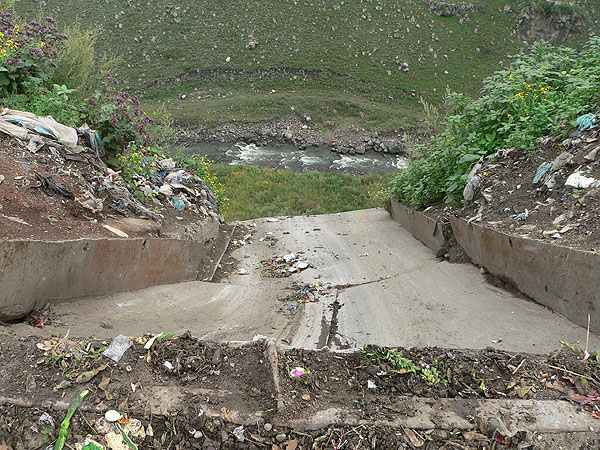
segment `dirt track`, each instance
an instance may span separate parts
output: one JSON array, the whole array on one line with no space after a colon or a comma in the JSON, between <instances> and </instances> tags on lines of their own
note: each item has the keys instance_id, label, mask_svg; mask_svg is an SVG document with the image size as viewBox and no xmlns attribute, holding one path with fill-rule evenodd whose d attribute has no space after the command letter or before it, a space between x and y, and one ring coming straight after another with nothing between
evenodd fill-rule
<instances>
[{"instance_id":1,"label":"dirt track","mask_svg":"<svg viewBox=\"0 0 600 450\"><path fill-rule=\"evenodd\" d=\"M69 328L71 336L113 337L118 334L137 335L150 332L190 330L193 335L205 339L230 341L250 339L256 335L263 335L304 348L352 348L370 344L394 346L437 346L447 348L485 348L489 346L503 350L543 353L557 349L560 340L585 343L585 330L533 302L490 285L477 268L469 264L453 264L437 261L431 252L391 219L385 211L376 209L331 215L285 218L274 221L260 219L245 223L253 232L252 241L231 253L239 262L235 269L224 260L224 272L233 272L219 283L189 282L99 298L71 300L53 307L55 323L37 331L22 323L9 329L20 334L66 333ZM266 277L262 261L294 252L312 266L300 273L281 278ZM317 284L322 290L309 296L315 301L301 302L300 288ZM591 348L600 348L600 338L591 336Z\"/></svg>"}]
</instances>

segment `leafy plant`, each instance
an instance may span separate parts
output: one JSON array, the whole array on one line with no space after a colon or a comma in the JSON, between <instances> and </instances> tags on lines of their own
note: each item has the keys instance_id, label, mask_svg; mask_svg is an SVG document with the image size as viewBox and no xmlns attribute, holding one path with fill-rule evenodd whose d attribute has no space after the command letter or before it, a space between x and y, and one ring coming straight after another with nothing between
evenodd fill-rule
<instances>
[{"instance_id":1,"label":"leafy plant","mask_svg":"<svg viewBox=\"0 0 600 450\"><path fill-rule=\"evenodd\" d=\"M447 381L444 375L440 369L434 365L430 366L432 367L426 368L422 368L420 375L425 382L430 386L437 387L441 383Z\"/></svg>"},{"instance_id":2,"label":"leafy plant","mask_svg":"<svg viewBox=\"0 0 600 450\"><path fill-rule=\"evenodd\" d=\"M558 48L545 43L535 44L530 52L523 56L508 69L499 71L485 80L480 99L472 100L463 95L452 93L446 96L447 112L443 130L429 144L418 146L414 152L414 157L407 168L400 170L393 183L392 195L404 203L420 208L443 200L448 203L460 203L468 174L474 162L482 157L491 158L499 149L512 148L527 152L534 151L536 139L553 131L563 135L566 131L559 128L560 124L571 122L579 115L589 110L591 102L596 99L600 90L600 37L591 37L581 52L566 48Z\"/></svg>"},{"instance_id":3,"label":"leafy plant","mask_svg":"<svg viewBox=\"0 0 600 450\"><path fill-rule=\"evenodd\" d=\"M23 91L24 83L32 77L38 78L44 81L49 79L56 65L55 60L58 54L56 49L67 37L56 28L54 19L50 17L44 18L43 23L35 21L23 25L17 22L10 12L0 12L0 94L4 96L11 93L18 93Z\"/></svg>"},{"instance_id":4,"label":"leafy plant","mask_svg":"<svg viewBox=\"0 0 600 450\"><path fill-rule=\"evenodd\" d=\"M119 80L109 75L98 90L85 100L81 111L82 117L90 127L99 131L108 154L112 157L126 149L131 144L146 146L151 143L152 139L151 135L147 128L149 124L153 123L153 119L144 111L140 108L140 102L138 98L118 89Z\"/></svg>"},{"instance_id":5,"label":"leafy plant","mask_svg":"<svg viewBox=\"0 0 600 450\"><path fill-rule=\"evenodd\" d=\"M37 348L45 352L45 364L51 367L58 368L69 378L75 378L79 372L91 366L96 359L100 357L106 346L96 346L92 340L88 339L80 341L69 339L68 333L63 337L53 337L49 340L37 344Z\"/></svg>"},{"instance_id":6,"label":"leafy plant","mask_svg":"<svg viewBox=\"0 0 600 450\"><path fill-rule=\"evenodd\" d=\"M75 91L63 85L54 84L51 89L47 88L42 85L42 80L36 77L31 77L23 83L23 94L13 94L4 99L3 103L12 108L31 112L40 116L51 116L60 123L70 126L79 126L80 118L79 110L76 102L72 101L71 94Z\"/></svg>"},{"instance_id":7,"label":"leafy plant","mask_svg":"<svg viewBox=\"0 0 600 450\"><path fill-rule=\"evenodd\" d=\"M403 352L399 349L381 349L374 351L369 351L368 347L366 347L358 352L363 356L362 363L365 364L378 364L382 363L388 365L392 370L402 374L411 372L412 373L417 373L421 368L415 364L411 359L403 357Z\"/></svg>"}]
</instances>

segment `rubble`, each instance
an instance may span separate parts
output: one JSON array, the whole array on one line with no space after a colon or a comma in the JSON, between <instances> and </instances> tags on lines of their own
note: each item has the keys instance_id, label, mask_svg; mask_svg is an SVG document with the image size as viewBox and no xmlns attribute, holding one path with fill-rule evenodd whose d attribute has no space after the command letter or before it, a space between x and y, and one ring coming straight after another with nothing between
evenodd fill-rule
<instances>
[{"instance_id":1,"label":"rubble","mask_svg":"<svg viewBox=\"0 0 600 450\"><path fill-rule=\"evenodd\" d=\"M4 110L0 114L0 189L2 196L0 221L4 239L19 238L57 239L98 236L127 236L148 234L151 227L155 235L195 240L202 239L201 229L206 221L219 222L217 199L203 181L184 167L177 167L173 158L163 158L154 170L147 172L149 176L135 175L132 182L125 181L121 170L112 170L99 155L104 153L94 131L85 126L77 130L24 112ZM120 220L144 219L157 225L153 227L141 226L137 229L129 223L128 229L120 233ZM185 222L176 218L184 216ZM30 226L26 231L21 225Z\"/></svg>"}]
</instances>

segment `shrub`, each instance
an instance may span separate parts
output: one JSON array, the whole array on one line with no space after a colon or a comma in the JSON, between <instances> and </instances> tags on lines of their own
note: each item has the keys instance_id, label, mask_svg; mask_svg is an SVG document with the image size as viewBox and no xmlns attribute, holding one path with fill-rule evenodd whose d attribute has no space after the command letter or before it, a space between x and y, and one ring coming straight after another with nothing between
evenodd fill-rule
<instances>
[{"instance_id":1,"label":"shrub","mask_svg":"<svg viewBox=\"0 0 600 450\"><path fill-rule=\"evenodd\" d=\"M50 90L42 85L40 78L31 78L23 83L23 94L13 94L3 100L3 103L14 109L29 111L39 116L51 116L59 122L65 125L76 127L80 125L80 115L78 105L72 100L71 95L75 90L67 88L65 85L60 85L54 84Z\"/></svg>"},{"instance_id":2,"label":"shrub","mask_svg":"<svg viewBox=\"0 0 600 450\"><path fill-rule=\"evenodd\" d=\"M113 77L109 75L98 90L88 98L84 100L84 104L81 112L82 118L92 128L98 130L102 138L105 149L114 162L114 156L127 148L133 143L144 147L149 145L152 141L151 134L146 127L154 121L140 107L140 103L137 97L118 89L118 81Z\"/></svg>"},{"instance_id":3,"label":"shrub","mask_svg":"<svg viewBox=\"0 0 600 450\"><path fill-rule=\"evenodd\" d=\"M24 25L17 23L11 14L3 11L0 15L0 95L23 92L23 82L32 77L38 78L44 81L49 79L56 65L55 61L58 54L56 49L62 41L66 40L67 36L59 32L52 17L46 17L42 23L34 21Z\"/></svg>"},{"instance_id":4,"label":"shrub","mask_svg":"<svg viewBox=\"0 0 600 450\"><path fill-rule=\"evenodd\" d=\"M76 24L65 29L65 34L69 37L58 50L57 66L49 81L54 84L61 85L65 84L75 89L81 98L93 92L94 87L99 85L116 67L121 59L117 57L97 56L96 43L102 31L100 27L88 29Z\"/></svg>"},{"instance_id":5,"label":"shrub","mask_svg":"<svg viewBox=\"0 0 600 450\"><path fill-rule=\"evenodd\" d=\"M553 131L561 132L558 125L572 120L587 111L600 92L600 38L592 37L581 52L566 48L557 48L545 43L535 44L530 52L519 60L508 70L502 70L485 79L480 99L472 100L460 94L448 94L447 101L449 113L445 119L443 130L430 143L416 147L414 158L406 169L401 170L393 182L392 195L405 203L419 208L442 200L449 202L462 202L462 192L470 169L474 162L482 157L491 157L497 150L511 147L525 151L533 151L536 139Z\"/></svg>"}]
</instances>

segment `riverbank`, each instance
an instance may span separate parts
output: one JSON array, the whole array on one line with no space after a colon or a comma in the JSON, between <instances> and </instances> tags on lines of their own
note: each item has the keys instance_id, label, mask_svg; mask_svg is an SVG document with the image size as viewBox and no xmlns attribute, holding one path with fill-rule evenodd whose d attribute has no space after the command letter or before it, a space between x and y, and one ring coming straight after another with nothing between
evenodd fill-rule
<instances>
[{"instance_id":1,"label":"riverbank","mask_svg":"<svg viewBox=\"0 0 600 450\"><path fill-rule=\"evenodd\" d=\"M275 144L277 143L295 145L300 151L310 147L325 147L340 154L361 155L367 152L385 153L397 155L406 154L412 142L423 140L428 134L426 129L421 127L415 127L384 132L371 132L358 127L350 128L332 125L328 128L317 127L310 116L299 117L295 115L288 116L270 121L257 123L245 122L229 122L214 127L202 126L189 126L178 131L177 140L181 142L236 142L241 141L258 145Z\"/></svg>"}]
</instances>

